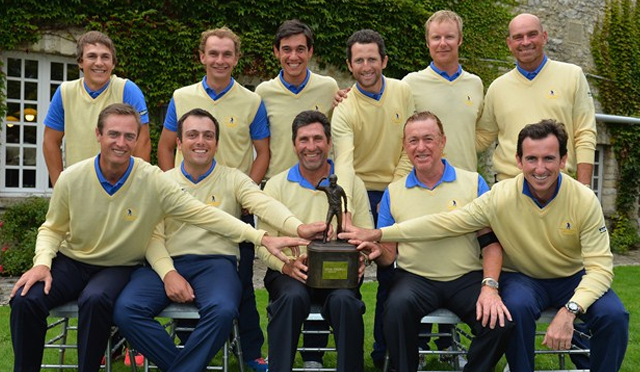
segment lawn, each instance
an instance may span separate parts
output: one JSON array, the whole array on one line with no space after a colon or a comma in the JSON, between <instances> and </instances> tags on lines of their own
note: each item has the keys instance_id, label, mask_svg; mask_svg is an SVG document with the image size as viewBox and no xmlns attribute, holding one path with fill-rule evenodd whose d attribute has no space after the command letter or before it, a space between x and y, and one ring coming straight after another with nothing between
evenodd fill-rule
<instances>
[{"instance_id":1,"label":"lawn","mask_svg":"<svg viewBox=\"0 0 640 372\"><path fill-rule=\"evenodd\" d=\"M640 276L640 266L614 268L616 276L613 286L631 315L629 347L621 371L626 372L635 372L640 370L640 327L640 321L637 317L640 313L640 298L637 283ZM365 324L365 371L370 372L376 371L369 357L372 345L373 311L375 304L375 297L376 283L365 283L362 288L363 298L367 306L367 311L364 316ZM0 371L10 371L13 367L13 355L10 338L9 327L9 307L3 305L0 309L0 320L5 326L0 328ZM265 309L267 301L267 292L263 290L257 290L258 308L261 313L262 327L266 334L266 320ZM551 369L557 367L557 360L552 356L538 356L536 360L536 369ZM439 363L435 357L431 357L429 364L430 368L445 370L447 366ZM116 362L113 370L117 372L130 371L120 360ZM324 363L328 366L335 364L335 356L327 354ZM235 359L231 358L232 366L231 370L238 370ZM505 363L503 358L496 371L501 371ZM54 357L51 350L46 357L53 361ZM69 355L69 360L73 360L75 356L72 351ZM263 350L266 357L266 342ZM299 357L297 357L297 363L301 363Z\"/></svg>"}]
</instances>

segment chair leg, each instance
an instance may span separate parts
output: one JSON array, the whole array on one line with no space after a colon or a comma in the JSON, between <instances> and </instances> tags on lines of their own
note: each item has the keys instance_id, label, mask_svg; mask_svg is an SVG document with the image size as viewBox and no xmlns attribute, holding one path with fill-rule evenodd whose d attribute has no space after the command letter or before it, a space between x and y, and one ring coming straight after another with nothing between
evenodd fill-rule
<instances>
[{"instance_id":1,"label":"chair leg","mask_svg":"<svg viewBox=\"0 0 640 372\"><path fill-rule=\"evenodd\" d=\"M239 327L237 318L236 320L235 318L233 321L233 332L232 330L233 336L233 341L235 345L240 372L244 372L244 361L242 349L241 344Z\"/></svg>"}]
</instances>

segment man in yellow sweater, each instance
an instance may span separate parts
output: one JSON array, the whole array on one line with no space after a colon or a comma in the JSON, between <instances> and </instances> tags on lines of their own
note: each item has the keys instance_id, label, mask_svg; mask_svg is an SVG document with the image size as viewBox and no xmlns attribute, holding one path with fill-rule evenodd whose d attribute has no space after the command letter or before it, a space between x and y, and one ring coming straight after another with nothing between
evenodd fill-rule
<instances>
[{"instance_id":1,"label":"man in yellow sweater","mask_svg":"<svg viewBox=\"0 0 640 372\"><path fill-rule=\"evenodd\" d=\"M301 247L301 256L288 251L289 262L284 264L261 246L257 253L269 268L264 279L271 301L267 309L271 318L268 326L269 342L269 371L274 372L290 372L292 368L301 327L309 313L311 303L320 303L323 316L333 328L338 351L337 370L345 372L362 372L364 367L363 354L364 328L362 314L366 311L358 289L314 289L306 286L307 270L306 248ZM270 179L265 186L265 193L282 202L304 221L317 221L325 218L329 206L325 192L316 189L317 184L328 185L327 178L334 173L333 161L328 160L331 147L331 134L329 120L319 111L309 110L302 112L295 117L292 127L293 141L299 161L296 165ZM352 204L353 222L359 226L373 227L366 190L361 180L354 178ZM278 235L278 228L259 219L259 226L273 235Z\"/></svg>"},{"instance_id":2,"label":"man in yellow sweater","mask_svg":"<svg viewBox=\"0 0 640 372\"><path fill-rule=\"evenodd\" d=\"M262 97L267 110L271 133L270 142L270 159L266 177L269 178L295 165L297 161L297 157L291 142L291 123L297 114L304 110L317 110L330 117L333 107L332 103L333 97L338 89L338 85L332 77L315 74L309 70L308 64L313 55L314 35L309 26L295 19L283 22L276 32L273 47L274 54L282 68L277 77L262 83L256 89L256 93Z\"/></svg>"},{"instance_id":3,"label":"man in yellow sweater","mask_svg":"<svg viewBox=\"0 0 640 372\"><path fill-rule=\"evenodd\" d=\"M447 142L445 150L445 158L455 167L474 172L477 170L477 157L475 149L475 139L476 123L482 113L484 90L481 78L462 69L459 63L459 48L463 40L463 22L459 15L449 10L441 10L434 13L425 23L425 32L426 42L432 61L426 69L408 74L402 80L410 85L417 111L430 111L437 115L443 122L447 134Z\"/></svg>"},{"instance_id":4,"label":"man in yellow sweater","mask_svg":"<svg viewBox=\"0 0 640 372\"><path fill-rule=\"evenodd\" d=\"M613 263L607 230L599 201L590 189L579 182L561 173L568 158L568 135L563 126L552 120L544 120L536 124L527 125L517 136L517 163L522 172L517 177L497 183L489 192L462 208L452 212L420 217L378 230L352 231L341 236L367 241L410 241L433 240L460 235L487 226L491 227L504 249L503 271L500 286L502 297L516 324L506 354L511 371L528 372L534 370L535 321L545 309L551 307L558 310L546 332L543 344L554 350L568 350L571 346L575 318L579 317L591 332L590 347L590 370L594 372L616 371L620 369L627 348L629 315L611 287L613 276Z\"/></svg>"},{"instance_id":5,"label":"man in yellow sweater","mask_svg":"<svg viewBox=\"0 0 640 372\"><path fill-rule=\"evenodd\" d=\"M43 151L51 182L54 187L63 168L63 161L61 149L62 140L65 139L65 154L64 165L70 166L82 160L94 157L100 150L98 143L92 140L94 129L99 113L108 105L114 103L127 103L135 107L141 117L142 125L134 155L149 162L151 146L149 137L148 114L144 96L142 92L134 82L111 75L117 62L116 51L113 41L106 35L97 31L88 31L77 40L77 63L84 76L77 80L62 83L56 90L51 102L44 124Z\"/></svg>"},{"instance_id":6,"label":"man in yellow sweater","mask_svg":"<svg viewBox=\"0 0 640 372\"><path fill-rule=\"evenodd\" d=\"M14 371L39 371L46 331L46 320L50 309L76 299L79 307L78 354L79 372L98 372L111 327L114 303L133 270L141 264L155 226L166 217L195 225L237 242L246 240L266 246L282 259L288 260L278 249L306 243L302 239L268 237L217 208L212 208L196 200L174 183L167 181L160 169L132 156L140 129L140 118L136 110L128 104L111 104L100 113L95 133L102 149L96 157L80 162L63 171L53 192L47 217L38 233L33 267L18 280L11 292L11 332L15 358Z\"/></svg>"},{"instance_id":7,"label":"man in yellow sweater","mask_svg":"<svg viewBox=\"0 0 640 372\"><path fill-rule=\"evenodd\" d=\"M133 272L131 280L119 297L114 310L114 321L128 341L147 356L163 371L202 371L221 347L229 336L233 319L237 317L241 293L241 284L237 272L238 245L220 235L172 218L167 218L157 226L146 254L147 263L151 264ZM285 235L295 235L308 229L280 203L264 194L252 180L239 170L218 164L214 159L219 136L219 123L207 110L193 109L182 116L178 122L178 148L184 159L181 166L164 173L168 182L175 182L184 190L202 202L217 207L234 216L239 216L243 207L255 213L283 231ZM194 302L200 313L200 319L192 325L196 328L186 342L182 350L176 348L172 338L154 317L172 301L182 303ZM210 285L222 282L226 285Z\"/></svg>"},{"instance_id":8,"label":"man in yellow sweater","mask_svg":"<svg viewBox=\"0 0 640 372\"><path fill-rule=\"evenodd\" d=\"M515 177L519 171L513 155L516 151L516 140L521 129L527 124L550 118L565 124L568 135L568 156L565 169L569 173L576 173L577 181L590 186L595 155L596 137L595 110L590 88L580 67L570 64L551 60L544 54L544 47L548 39L548 33L544 31L540 21L536 16L529 14L522 14L515 17L509 25L508 47L517 61L517 67L495 80L489 87L487 92L482 116L477 129L477 147L479 151L484 150L497 138L497 146L493 155L493 165L497 181Z\"/></svg>"},{"instance_id":9,"label":"man in yellow sweater","mask_svg":"<svg viewBox=\"0 0 640 372\"><path fill-rule=\"evenodd\" d=\"M418 370L418 336L422 317L439 308L448 308L470 326L475 337L470 346L468 357L469 371L492 371L506 349L512 326L509 313L497 292L502 260L502 248L488 228L466 234L430 242L385 243L384 255L376 260L377 265L388 266L397 262L391 281L384 313L384 334L392 365L399 372L409 372ZM454 167L442 157L447 141L442 122L435 114L427 111L415 114L406 121L404 132L404 149L414 167L410 174L390 184L383 196L379 209L378 229L428 214L451 211L462 207L490 189L479 174Z\"/></svg>"},{"instance_id":10,"label":"man in yellow sweater","mask_svg":"<svg viewBox=\"0 0 640 372\"><path fill-rule=\"evenodd\" d=\"M377 209L384 190L390 182L409 173L411 165L402 149L402 128L405 121L415 110L413 96L409 85L404 82L383 76L382 71L386 67L388 58L384 41L380 34L372 30L361 30L352 34L347 41L347 66L357 81L347 94L347 98L335 108L332 119L332 134L336 159L336 172L339 182L344 188L351 206L353 184L356 176L364 181L368 193L374 224L377 220ZM377 366L383 366L385 351L381 322L383 304L386 299L386 288L392 271L391 267L383 268L377 267L377 277L379 282L374 331L375 342L372 357Z\"/></svg>"},{"instance_id":11,"label":"man in yellow sweater","mask_svg":"<svg viewBox=\"0 0 640 372\"><path fill-rule=\"evenodd\" d=\"M241 55L241 40L234 32L226 27L204 31L201 35L199 49L200 60L207 73L200 82L178 89L174 92L168 107L164 125L158 145L158 166L165 171L181 164L182 154L179 150L174 154L176 144L178 119L192 108L202 108L208 111L219 120L221 125L220 137L216 159L222 165L238 169L249 176L256 184L260 184L268 168L270 156L269 143L270 132L266 108L260 97L235 81L231 75ZM261 349L264 339L256 306L253 285L253 275L254 247L247 243L240 243L240 274L243 285L243 297L240 312L239 326L242 340L243 355L254 370L266 372L267 366L261 356ZM253 225L254 221L253 215L244 213L241 220Z\"/></svg>"}]
</instances>

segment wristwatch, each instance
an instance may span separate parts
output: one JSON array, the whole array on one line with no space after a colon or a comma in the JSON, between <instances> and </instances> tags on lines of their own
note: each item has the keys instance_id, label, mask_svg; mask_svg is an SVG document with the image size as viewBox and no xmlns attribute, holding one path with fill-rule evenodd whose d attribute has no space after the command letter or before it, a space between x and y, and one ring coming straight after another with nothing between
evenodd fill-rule
<instances>
[{"instance_id":1,"label":"wristwatch","mask_svg":"<svg viewBox=\"0 0 640 372\"><path fill-rule=\"evenodd\" d=\"M481 283L484 287L485 286L495 289L498 289L499 287L499 282L494 279L490 277L487 277L483 279Z\"/></svg>"},{"instance_id":2,"label":"wristwatch","mask_svg":"<svg viewBox=\"0 0 640 372\"><path fill-rule=\"evenodd\" d=\"M581 308L577 303L573 301L570 301L565 304L565 308L571 313L577 316L581 314L582 313L582 309Z\"/></svg>"}]
</instances>

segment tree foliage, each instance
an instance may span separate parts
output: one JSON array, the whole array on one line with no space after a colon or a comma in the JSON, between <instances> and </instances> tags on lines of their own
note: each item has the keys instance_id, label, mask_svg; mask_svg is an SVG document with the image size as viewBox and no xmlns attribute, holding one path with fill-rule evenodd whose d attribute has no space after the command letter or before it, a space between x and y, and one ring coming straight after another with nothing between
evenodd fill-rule
<instances>
[{"instance_id":1,"label":"tree foliage","mask_svg":"<svg viewBox=\"0 0 640 372\"><path fill-rule=\"evenodd\" d=\"M591 41L591 50L598 74L605 79L596 80L598 91L598 98L605 112L627 116L640 116L640 6L633 0L607 0L604 16L596 25ZM640 193L640 131L637 125L619 124L609 124L611 139L618 164L620 177L616 205L618 213L616 225L625 226L619 233L632 234L637 237L637 229L628 227L634 225L625 223L624 219L628 219ZM613 235L617 233L614 228Z\"/></svg>"},{"instance_id":2,"label":"tree foliage","mask_svg":"<svg viewBox=\"0 0 640 372\"><path fill-rule=\"evenodd\" d=\"M390 59L385 74L392 77L402 77L407 73L426 66L429 59L424 38L424 23L430 14L439 9L450 9L459 13L465 21L464 38L461 54L466 69L479 75L486 81L492 81L497 73L481 59L504 59L509 55L503 39L514 0L484 1L437 0L309 0L302 2L284 2L275 0L213 1L185 0L99 0L88 2L79 1L5 0L0 8L0 51L16 49L38 40L40 33L72 27L101 30L111 36L118 48L119 63L115 72L136 82L145 94L153 120L161 123L162 107L167 104L174 89L197 81L204 74L197 58L197 46L200 32L206 29L227 25L241 37L243 54L235 73L270 79L280 68L272 52L273 35L283 20L297 18L310 25L316 34L314 53L321 67L329 64L345 70L345 41L354 30L370 28L380 32L386 41ZM5 103L0 96L0 108Z\"/></svg>"}]
</instances>

